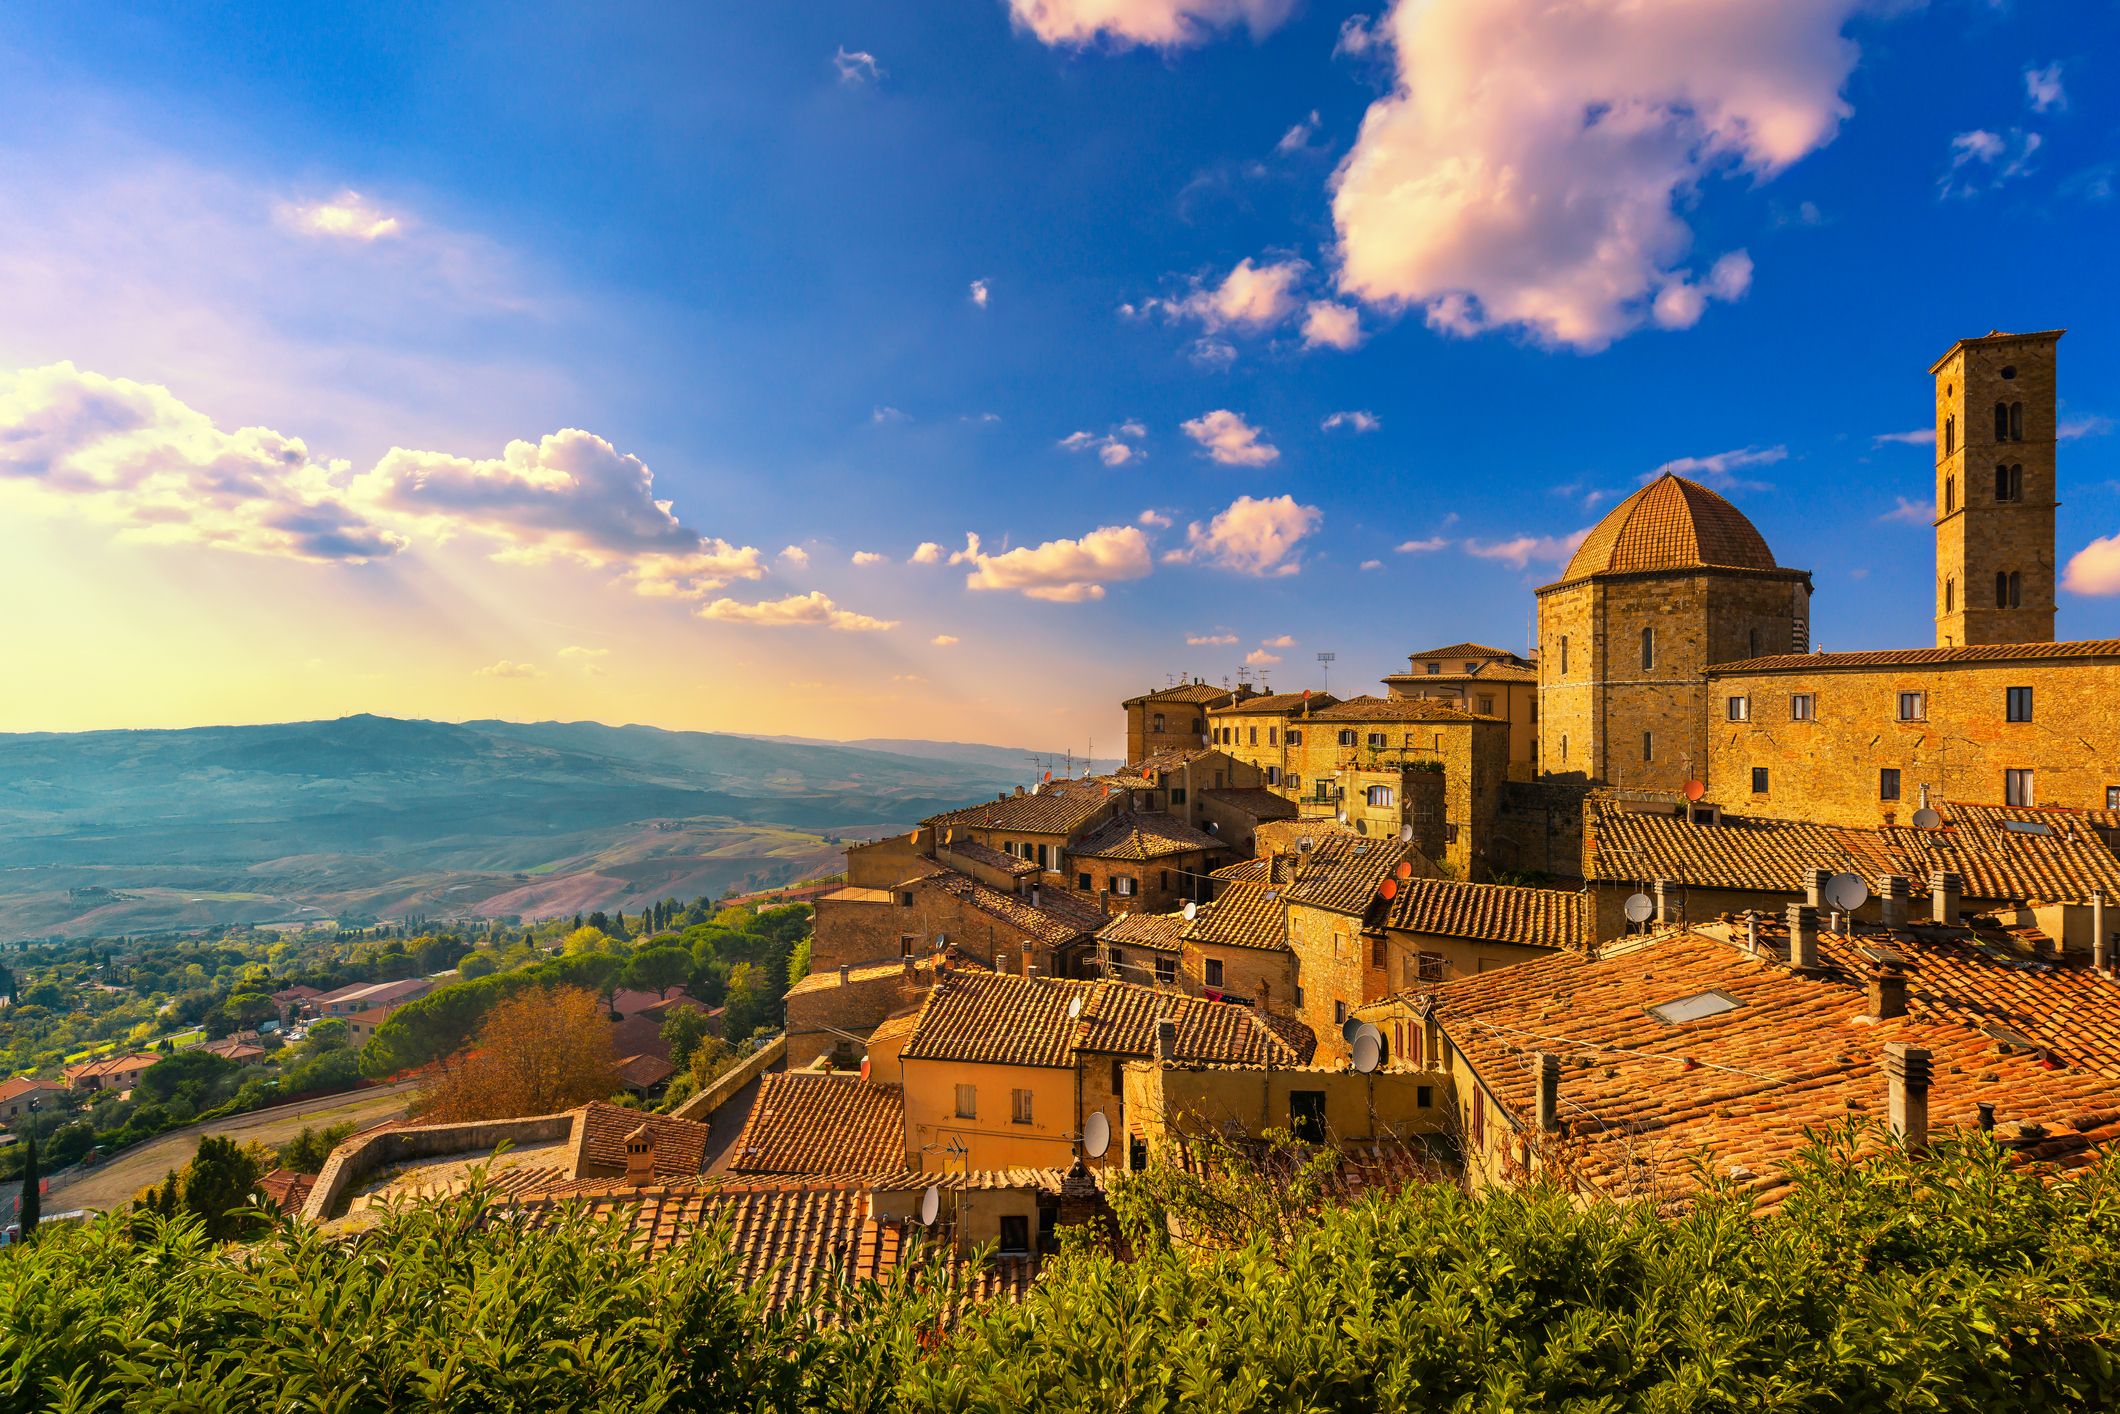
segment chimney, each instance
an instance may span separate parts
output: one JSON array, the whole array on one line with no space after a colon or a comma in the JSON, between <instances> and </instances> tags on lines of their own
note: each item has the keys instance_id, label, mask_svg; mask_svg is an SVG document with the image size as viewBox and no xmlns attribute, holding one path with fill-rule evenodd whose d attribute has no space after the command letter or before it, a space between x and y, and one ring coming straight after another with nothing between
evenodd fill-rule
<instances>
[{"instance_id":1,"label":"chimney","mask_svg":"<svg viewBox=\"0 0 2120 1414\"><path fill-rule=\"evenodd\" d=\"M1177 1029L1175 1021L1168 1018L1162 1018L1157 1021L1156 1032L1156 1055L1159 1060L1171 1061L1176 1059Z\"/></svg>"},{"instance_id":2,"label":"chimney","mask_svg":"<svg viewBox=\"0 0 2120 1414\"><path fill-rule=\"evenodd\" d=\"M917 968L915 958L909 954L902 958L903 970L903 975L906 980L910 980L915 977Z\"/></svg>"},{"instance_id":3,"label":"chimney","mask_svg":"<svg viewBox=\"0 0 2120 1414\"><path fill-rule=\"evenodd\" d=\"M1884 1067L1888 1082L1888 1121L1893 1132L1910 1152L1926 1150L1928 1138L1928 1103L1931 1074L1931 1059L1929 1050L1902 1042L1890 1042L1885 1047Z\"/></svg>"},{"instance_id":4,"label":"chimney","mask_svg":"<svg viewBox=\"0 0 2120 1414\"><path fill-rule=\"evenodd\" d=\"M1676 922L1673 916L1671 893L1672 887L1669 881L1659 878L1653 882L1653 892L1655 908L1655 921L1660 925Z\"/></svg>"},{"instance_id":5,"label":"chimney","mask_svg":"<svg viewBox=\"0 0 2120 1414\"><path fill-rule=\"evenodd\" d=\"M1009 971L1008 964L1008 955L1004 953L996 953L994 959L994 969L997 973L1005 974Z\"/></svg>"},{"instance_id":6,"label":"chimney","mask_svg":"<svg viewBox=\"0 0 2120 1414\"><path fill-rule=\"evenodd\" d=\"M2094 889L2091 900L2091 924L2093 936L2093 967L2101 973L2110 971L2112 963L2112 939L2107 927L2105 901L2102 889Z\"/></svg>"},{"instance_id":7,"label":"chimney","mask_svg":"<svg viewBox=\"0 0 2120 1414\"><path fill-rule=\"evenodd\" d=\"M1560 1061L1558 1055L1547 1051L1536 1054L1537 1091L1536 1096L1536 1119L1538 1129L1543 1133L1556 1133L1559 1128L1558 1105L1559 1101L1558 1090L1560 1074Z\"/></svg>"},{"instance_id":8,"label":"chimney","mask_svg":"<svg viewBox=\"0 0 2120 1414\"><path fill-rule=\"evenodd\" d=\"M1034 981L1038 979L1039 971L1035 965L1027 964L1025 970L1026 979Z\"/></svg>"},{"instance_id":9,"label":"chimney","mask_svg":"<svg viewBox=\"0 0 2120 1414\"><path fill-rule=\"evenodd\" d=\"M653 1134L648 1124L644 1122L625 1137L626 1162L625 1182L632 1187L643 1187L653 1182L655 1175Z\"/></svg>"},{"instance_id":10,"label":"chimney","mask_svg":"<svg viewBox=\"0 0 2120 1414\"><path fill-rule=\"evenodd\" d=\"M1931 875L1932 909L1932 923L1944 926L1960 926L1963 882L1959 874L1947 871L1937 871Z\"/></svg>"},{"instance_id":11,"label":"chimney","mask_svg":"<svg viewBox=\"0 0 2120 1414\"><path fill-rule=\"evenodd\" d=\"M1788 962L1792 968L1800 970L1816 970L1819 964L1818 939L1818 910L1812 906L1793 903L1787 906L1786 917L1790 936Z\"/></svg>"},{"instance_id":12,"label":"chimney","mask_svg":"<svg viewBox=\"0 0 2120 1414\"><path fill-rule=\"evenodd\" d=\"M1032 883L1029 890L1029 904L1034 909L1040 907L1040 888L1038 884Z\"/></svg>"},{"instance_id":13,"label":"chimney","mask_svg":"<svg viewBox=\"0 0 2120 1414\"><path fill-rule=\"evenodd\" d=\"M1892 874L1881 879L1880 905L1883 925L1889 929L1904 929L1908 923L1910 912L1910 882L1904 875Z\"/></svg>"},{"instance_id":14,"label":"chimney","mask_svg":"<svg viewBox=\"0 0 2120 1414\"><path fill-rule=\"evenodd\" d=\"M839 986L847 986L850 982L850 964L843 963L838 966Z\"/></svg>"},{"instance_id":15,"label":"chimney","mask_svg":"<svg viewBox=\"0 0 2120 1414\"><path fill-rule=\"evenodd\" d=\"M1825 889L1831 873L1823 868L1811 868L1804 871L1805 904L1815 910L1825 907Z\"/></svg>"},{"instance_id":16,"label":"chimney","mask_svg":"<svg viewBox=\"0 0 2120 1414\"><path fill-rule=\"evenodd\" d=\"M1994 1127L1995 1107L1992 1102L1983 1101L1976 1102L1977 1118L1977 1123L1980 1131L1991 1133Z\"/></svg>"},{"instance_id":17,"label":"chimney","mask_svg":"<svg viewBox=\"0 0 2120 1414\"><path fill-rule=\"evenodd\" d=\"M1868 1011L1873 1020L1888 1020L1907 1015L1908 991L1908 979L1904 973L1895 969L1885 968L1874 972L1869 979L1867 989Z\"/></svg>"},{"instance_id":18,"label":"chimney","mask_svg":"<svg viewBox=\"0 0 2120 1414\"><path fill-rule=\"evenodd\" d=\"M1748 910L1746 914L1746 947L1748 954L1756 956L1760 953L1759 915L1756 910Z\"/></svg>"}]
</instances>

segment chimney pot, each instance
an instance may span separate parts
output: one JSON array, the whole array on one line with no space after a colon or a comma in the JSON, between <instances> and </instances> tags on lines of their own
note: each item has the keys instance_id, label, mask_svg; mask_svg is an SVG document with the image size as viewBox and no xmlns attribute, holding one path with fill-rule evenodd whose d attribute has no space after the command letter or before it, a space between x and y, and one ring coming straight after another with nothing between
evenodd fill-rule
<instances>
[{"instance_id":1,"label":"chimney pot","mask_svg":"<svg viewBox=\"0 0 2120 1414\"><path fill-rule=\"evenodd\" d=\"M1025 977L1030 980L1036 980L1039 974L1039 969L1034 965L1026 964Z\"/></svg>"},{"instance_id":2,"label":"chimney pot","mask_svg":"<svg viewBox=\"0 0 2120 1414\"><path fill-rule=\"evenodd\" d=\"M1884 1067L1888 1083L1888 1121L1893 1132L1911 1153L1926 1150L1928 1138L1928 1102L1932 1069L1930 1051L1900 1041L1885 1045Z\"/></svg>"},{"instance_id":3,"label":"chimney pot","mask_svg":"<svg viewBox=\"0 0 2120 1414\"><path fill-rule=\"evenodd\" d=\"M1653 882L1653 893L1655 909L1655 921L1660 925L1675 923L1672 894L1673 887L1669 880L1658 879Z\"/></svg>"},{"instance_id":4,"label":"chimney pot","mask_svg":"<svg viewBox=\"0 0 2120 1414\"><path fill-rule=\"evenodd\" d=\"M1878 1021L1902 1017L1907 1014L1908 980L1904 973L1891 969L1882 969L1870 976L1867 992L1870 1016Z\"/></svg>"},{"instance_id":5,"label":"chimney pot","mask_svg":"<svg viewBox=\"0 0 2120 1414\"><path fill-rule=\"evenodd\" d=\"M850 984L850 964L842 963L838 968L839 985L845 986Z\"/></svg>"},{"instance_id":6,"label":"chimney pot","mask_svg":"<svg viewBox=\"0 0 2120 1414\"><path fill-rule=\"evenodd\" d=\"M2110 971L2113 959L2113 935L2108 931L2105 899L2102 889L2094 889L2091 900L2091 924L2093 936L2093 967L2101 973Z\"/></svg>"},{"instance_id":7,"label":"chimney pot","mask_svg":"<svg viewBox=\"0 0 2120 1414\"><path fill-rule=\"evenodd\" d=\"M1955 927L1960 925L1964 882L1958 873L1947 871L1936 871L1931 875L1932 922L1938 925Z\"/></svg>"},{"instance_id":8,"label":"chimney pot","mask_svg":"<svg viewBox=\"0 0 2120 1414\"><path fill-rule=\"evenodd\" d=\"M1004 953L996 953L994 961L995 972L1004 974L1008 972L1008 955Z\"/></svg>"},{"instance_id":9,"label":"chimney pot","mask_svg":"<svg viewBox=\"0 0 2120 1414\"><path fill-rule=\"evenodd\" d=\"M1805 904L1814 909L1822 909L1825 905L1825 889L1831 873L1823 868L1811 868L1804 871Z\"/></svg>"},{"instance_id":10,"label":"chimney pot","mask_svg":"<svg viewBox=\"0 0 2120 1414\"><path fill-rule=\"evenodd\" d=\"M1789 904L1786 916L1790 936L1788 963L1793 968L1801 970L1815 970L1818 966L1818 909L1804 904Z\"/></svg>"},{"instance_id":11,"label":"chimney pot","mask_svg":"<svg viewBox=\"0 0 2120 1414\"><path fill-rule=\"evenodd\" d=\"M1992 1132L1994 1128L1995 1116L1995 1106L1992 1102L1982 1101L1976 1103L1978 1128L1984 1132Z\"/></svg>"},{"instance_id":12,"label":"chimney pot","mask_svg":"<svg viewBox=\"0 0 2120 1414\"><path fill-rule=\"evenodd\" d=\"M654 1180L654 1136L649 1124L644 1122L625 1138L626 1164L626 1182L630 1187L644 1187Z\"/></svg>"},{"instance_id":13,"label":"chimney pot","mask_svg":"<svg viewBox=\"0 0 2120 1414\"><path fill-rule=\"evenodd\" d=\"M1882 921L1887 929L1905 929L1909 920L1911 889L1910 882L1904 875L1892 874L1881 879L1880 904Z\"/></svg>"},{"instance_id":14,"label":"chimney pot","mask_svg":"<svg viewBox=\"0 0 2120 1414\"><path fill-rule=\"evenodd\" d=\"M1157 1021L1156 1035L1157 1059L1165 1061L1176 1060L1177 1038L1177 1028L1174 1019L1162 1018Z\"/></svg>"},{"instance_id":15,"label":"chimney pot","mask_svg":"<svg viewBox=\"0 0 2120 1414\"><path fill-rule=\"evenodd\" d=\"M1536 1119L1538 1129L1544 1133L1553 1133L1559 1130L1558 1091L1560 1072L1560 1060L1558 1054L1543 1052L1536 1055L1537 1090L1536 1095Z\"/></svg>"},{"instance_id":16,"label":"chimney pot","mask_svg":"<svg viewBox=\"0 0 2120 1414\"><path fill-rule=\"evenodd\" d=\"M1759 916L1756 910L1748 910L1746 916L1746 947L1749 954L1756 956L1760 953Z\"/></svg>"}]
</instances>

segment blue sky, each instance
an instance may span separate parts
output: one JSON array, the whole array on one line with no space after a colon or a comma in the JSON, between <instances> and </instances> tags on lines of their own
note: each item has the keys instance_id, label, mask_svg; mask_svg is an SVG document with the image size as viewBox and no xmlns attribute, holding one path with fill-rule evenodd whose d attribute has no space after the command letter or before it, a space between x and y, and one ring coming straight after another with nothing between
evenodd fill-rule
<instances>
[{"instance_id":1,"label":"blue sky","mask_svg":"<svg viewBox=\"0 0 2120 1414\"><path fill-rule=\"evenodd\" d=\"M1929 451L1888 437L1926 425L1928 363L1958 336L2063 325L2062 559L2102 541L2061 601L2063 637L2120 636L2120 306L2111 251L2120 245L2120 12L2105 4L1720 0L1556 7L1547 0L1467 0L1452 8L1224 0L959 0L933 5L265 7L32 7L0 15L0 309L0 488L11 542L0 591L33 606L18 653L65 669L62 686L0 688L0 729L179 724L368 710L436 716L589 717L730 730L943 736L1080 747L1117 734L1115 700L1180 669L1219 680L1254 657L1278 685L1315 684L1314 653L1336 651L1335 689L1369 686L1413 650L1466 638L1517 647L1570 538L1655 468L1674 463L1731 494L1786 562L1816 571L1814 640L1836 649L1929 641L1930 530L1897 508L1930 495Z\"/></svg>"}]
</instances>

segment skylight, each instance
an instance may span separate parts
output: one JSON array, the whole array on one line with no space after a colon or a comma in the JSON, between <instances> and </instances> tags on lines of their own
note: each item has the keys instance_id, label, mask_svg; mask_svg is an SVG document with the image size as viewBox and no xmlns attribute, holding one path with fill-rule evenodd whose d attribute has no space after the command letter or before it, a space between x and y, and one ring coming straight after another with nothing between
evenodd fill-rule
<instances>
[{"instance_id":1,"label":"skylight","mask_svg":"<svg viewBox=\"0 0 2120 1414\"><path fill-rule=\"evenodd\" d=\"M1665 1024L1674 1026L1719 1015L1739 1007L1743 1004L1718 988L1648 1007L1649 1014Z\"/></svg>"}]
</instances>

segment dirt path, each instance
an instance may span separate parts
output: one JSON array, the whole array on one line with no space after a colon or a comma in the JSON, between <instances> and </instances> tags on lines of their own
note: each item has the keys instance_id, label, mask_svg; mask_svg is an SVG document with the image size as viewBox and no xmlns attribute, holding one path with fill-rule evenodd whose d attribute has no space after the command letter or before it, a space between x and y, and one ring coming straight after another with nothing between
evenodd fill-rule
<instances>
[{"instance_id":1,"label":"dirt path","mask_svg":"<svg viewBox=\"0 0 2120 1414\"><path fill-rule=\"evenodd\" d=\"M127 1202L142 1188L189 1162L201 1137L210 1134L273 1145L295 1137L305 1127L324 1127L350 1121L363 1126L400 1116L413 1095L413 1082L393 1086L357 1091L247 1113L175 1130L125 1150L103 1164L55 1179L43 1205L47 1214L81 1208L105 1210Z\"/></svg>"}]
</instances>

